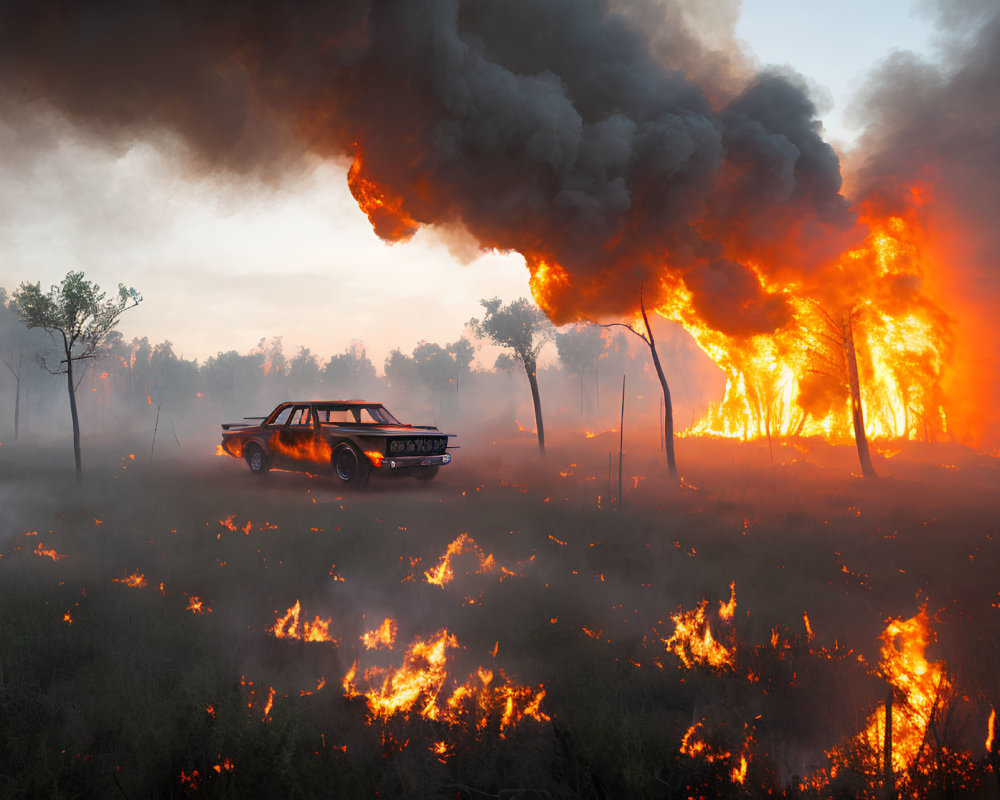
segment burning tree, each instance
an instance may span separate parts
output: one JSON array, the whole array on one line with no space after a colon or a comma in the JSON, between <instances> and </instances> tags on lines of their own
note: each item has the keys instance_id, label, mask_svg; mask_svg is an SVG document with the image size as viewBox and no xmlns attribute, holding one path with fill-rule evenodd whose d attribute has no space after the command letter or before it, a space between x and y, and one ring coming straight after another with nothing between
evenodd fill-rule
<instances>
[{"instance_id":1,"label":"burning tree","mask_svg":"<svg viewBox=\"0 0 1000 800\"><path fill-rule=\"evenodd\" d=\"M73 431L74 454L77 480L82 480L82 467L79 424L73 375L73 363L95 357L97 350L117 324L120 316L126 310L137 305L143 298L133 289L120 284L115 299L105 300L106 294L94 283L86 279L83 272L68 272L60 285L53 285L47 294L43 294L39 283L22 283L12 295L20 317L28 328L41 328L47 331L57 345L61 342L63 357L56 368L44 365L53 374L66 374Z\"/></svg>"},{"instance_id":2,"label":"burning tree","mask_svg":"<svg viewBox=\"0 0 1000 800\"><path fill-rule=\"evenodd\" d=\"M854 338L854 327L858 320L860 309L855 308L844 311L839 320L817 304L818 309L824 323L824 328L818 335L825 346L819 349L816 355L817 362L824 365L825 369L817 368L819 372L826 371L831 377L849 390L852 426L863 477L876 478L877 474L872 463L864 422L857 354Z\"/></svg>"},{"instance_id":3,"label":"burning tree","mask_svg":"<svg viewBox=\"0 0 1000 800\"><path fill-rule=\"evenodd\" d=\"M511 349L524 367L531 388L540 454L544 455L544 431L541 406L536 375L537 357L543 345L553 337L554 329L544 314L525 298L521 298L503 307L499 298L481 301L486 313L481 321L473 317L469 323L480 338L487 338L499 346Z\"/></svg>"}]
</instances>

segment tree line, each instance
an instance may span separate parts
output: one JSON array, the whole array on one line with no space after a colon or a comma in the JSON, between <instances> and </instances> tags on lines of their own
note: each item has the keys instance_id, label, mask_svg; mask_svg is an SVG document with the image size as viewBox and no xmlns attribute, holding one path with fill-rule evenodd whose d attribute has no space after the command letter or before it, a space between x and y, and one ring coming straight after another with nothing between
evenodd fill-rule
<instances>
[{"instance_id":1,"label":"tree line","mask_svg":"<svg viewBox=\"0 0 1000 800\"><path fill-rule=\"evenodd\" d=\"M127 339L115 328L122 314L142 301L137 291L120 286L110 299L81 272L72 272L45 293L38 284L24 283L10 294L0 287L0 388L12 394L12 429L15 440L31 427L31 412L51 409L60 397L69 397L78 475L80 466L80 424L76 397L81 391L103 411L105 404L115 409L153 407L182 413L197 403L212 403L226 414L262 413L258 406L290 399L367 397L382 399L424 397L435 416L450 417L460 410L462 399L485 374L474 368L476 340L496 344L501 352L493 364L493 373L521 373L532 399L539 448L544 454L544 421L538 379L538 355L545 344L554 343L562 381L574 388L563 392L584 417L600 414L600 377L611 379L625 371L645 368L634 363L624 335L587 323L556 329L532 302L524 298L505 304L495 298L482 301L483 315L469 319L466 333L447 344L419 341L408 354L397 347L386 356L380 377L363 341L352 340L343 351L324 359L303 345L287 355L281 338L262 339L249 352L223 351L200 362L177 355L171 342L151 343L147 337Z\"/></svg>"}]
</instances>

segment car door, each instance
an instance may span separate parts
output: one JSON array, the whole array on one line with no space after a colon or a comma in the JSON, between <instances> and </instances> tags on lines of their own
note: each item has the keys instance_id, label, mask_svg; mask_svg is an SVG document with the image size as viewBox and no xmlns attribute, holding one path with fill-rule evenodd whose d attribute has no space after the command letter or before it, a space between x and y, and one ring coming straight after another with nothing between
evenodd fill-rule
<instances>
[{"instance_id":1,"label":"car door","mask_svg":"<svg viewBox=\"0 0 1000 800\"><path fill-rule=\"evenodd\" d=\"M286 423L277 429L272 444L272 456L284 464L302 469L322 462L322 456L317 446L318 434L312 407L308 405L295 405Z\"/></svg>"}]
</instances>

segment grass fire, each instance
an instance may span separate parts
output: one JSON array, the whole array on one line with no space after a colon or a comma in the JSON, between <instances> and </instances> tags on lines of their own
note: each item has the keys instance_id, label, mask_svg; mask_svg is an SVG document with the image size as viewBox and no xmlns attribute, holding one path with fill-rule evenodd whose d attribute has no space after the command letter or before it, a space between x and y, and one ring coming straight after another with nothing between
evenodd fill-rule
<instances>
[{"instance_id":1,"label":"grass fire","mask_svg":"<svg viewBox=\"0 0 1000 800\"><path fill-rule=\"evenodd\" d=\"M479 792L585 797L883 797L888 783L900 797L995 796L993 727L997 702L997 508L995 460L949 452L959 469L943 469L916 445L892 461L896 475L874 484L850 477L817 450L767 471L749 468L745 443L689 437L679 441L688 484L664 491L662 453L636 438L628 455L662 480L628 482L622 504L597 504L606 451L582 432L552 432L546 462L539 461L530 436L511 431L465 452L462 467L427 483L376 482L345 496L330 477L277 471L258 482L205 445L199 455L133 463L123 472L117 453L94 446L86 493L58 492L72 472L49 456L19 451L17 474L8 471L3 569L3 772L8 796L37 794L46 785L83 793L223 795L296 791L354 796L474 796Z\"/></svg>"}]
</instances>

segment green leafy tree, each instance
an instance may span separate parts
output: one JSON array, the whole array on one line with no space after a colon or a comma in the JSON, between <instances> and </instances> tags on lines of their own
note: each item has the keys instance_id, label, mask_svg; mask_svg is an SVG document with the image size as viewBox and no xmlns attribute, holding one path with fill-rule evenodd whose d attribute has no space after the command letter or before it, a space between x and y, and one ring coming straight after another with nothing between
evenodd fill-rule
<instances>
[{"instance_id":1,"label":"green leafy tree","mask_svg":"<svg viewBox=\"0 0 1000 800\"><path fill-rule=\"evenodd\" d=\"M83 272L68 272L60 285L54 285L44 294L39 283L22 283L13 294L13 299L21 319L28 328L40 328L47 331L64 356L55 367L45 363L46 369L55 374L66 374L73 431L74 454L77 480L82 480L82 466L79 422L73 373L74 363L94 357L101 345L115 327L124 311L137 305L142 299L135 289L119 284L117 295L111 299L94 283L86 279Z\"/></svg>"},{"instance_id":2,"label":"green leafy tree","mask_svg":"<svg viewBox=\"0 0 1000 800\"><path fill-rule=\"evenodd\" d=\"M479 338L487 338L495 344L513 351L525 370L531 391L540 453L544 455L544 431L541 405L537 380L537 357L544 344L552 339L555 329L540 309L524 297L504 306L499 298L480 301L486 312L482 320L474 318L468 322Z\"/></svg>"}]
</instances>

